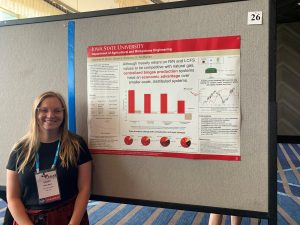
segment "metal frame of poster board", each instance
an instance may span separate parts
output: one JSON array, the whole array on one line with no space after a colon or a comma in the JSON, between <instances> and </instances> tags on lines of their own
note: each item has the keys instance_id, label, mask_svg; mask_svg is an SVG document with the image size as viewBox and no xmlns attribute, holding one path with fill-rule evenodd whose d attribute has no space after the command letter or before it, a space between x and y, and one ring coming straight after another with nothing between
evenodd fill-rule
<instances>
[{"instance_id":1,"label":"metal frame of poster board","mask_svg":"<svg viewBox=\"0 0 300 225\"><path fill-rule=\"evenodd\" d=\"M260 218L268 219L269 224L277 224L277 199L276 176L277 169L276 162L277 153L276 148L276 105L275 101L276 97L275 82L275 65L276 59L275 55L276 39L276 6L275 1L269 0L269 63L269 118L268 124L269 126L269 132L268 136L269 147L268 152L269 156L268 161L268 184L269 188L268 203L268 212L241 210L226 208L211 207L186 204L181 204L164 202L133 199L115 197L92 195L91 198L97 200L101 200L117 202L128 203L160 207L207 212L213 212L217 213ZM134 13L177 8L207 5L229 2L238 2L241 0L217 0L211 1L209 0L190 1L169 3L154 5L135 7L120 9L105 10L101 11L72 14L60 16L48 17L0 22L0 26L13 26L27 24L50 22L57 21L105 16ZM5 186L0 186L1 195L4 199ZM74 120L76 119L74 114Z\"/></svg>"}]
</instances>

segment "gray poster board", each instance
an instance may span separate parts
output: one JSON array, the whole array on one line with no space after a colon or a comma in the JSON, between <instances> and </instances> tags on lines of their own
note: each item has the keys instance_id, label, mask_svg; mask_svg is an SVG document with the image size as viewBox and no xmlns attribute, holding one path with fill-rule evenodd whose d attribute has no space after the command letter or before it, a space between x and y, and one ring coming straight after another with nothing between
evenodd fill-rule
<instances>
[{"instance_id":1,"label":"gray poster board","mask_svg":"<svg viewBox=\"0 0 300 225\"><path fill-rule=\"evenodd\" d=\"M270 89L270 19L270 6L268 0L253 0L211 4L177 7L173 4L160 10L146 7L131 13L110 13L110 11L73 18L75 22L75 74L76 122L77 132L87 140L87 46L126 43L237 35L241 35L241 161L197 160L143 156L107 155L93 155L93 183L92 194L96 196L112 197L118 199L126 199L207 207L211 209L218 208L241 211L258 212L265 216L270 212L270 191L275 190L276 197L276 188L270 187L270 171L273 167L270 151L275 132L270 132L272 121L276 119L270 115L272 100L270 93L276 95ZM62 20L0 27L0 40L1 112L0 134L1 138L0 166L0 185L5 187L5 166L13 143L25 133L31 114L31 105L35 96L46 90L60 91L68 100L68 51L68 19ZM263 11L263 25L247 25L248 11Z\"/></svg>"}]
</instances>

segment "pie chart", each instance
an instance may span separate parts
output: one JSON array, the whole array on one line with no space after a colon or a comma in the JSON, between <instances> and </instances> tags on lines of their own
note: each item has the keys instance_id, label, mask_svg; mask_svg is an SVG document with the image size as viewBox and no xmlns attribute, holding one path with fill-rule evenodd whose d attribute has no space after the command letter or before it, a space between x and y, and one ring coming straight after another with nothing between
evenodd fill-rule
<instances>
[{"instance_id":1,"label":"pie chart","mask_svg":"<svg viewBox=\"0 0 300 225\"><path fill-rule=\"evenodd\" d=\"M167 137L163 137L160 139L160 143L163 147L167 147L170 143L170 139Z\"/></svg>"},{"instance_id":2,"label":"pie chart","mask_svg":"<svg viewBox=\"0 0 300 225\"><path fill-rule=\"evenodd\" d=\"M184 137L180 140L182 141L180 142L182 147L187 148L191 145L191 141L188 137Z\"/></svg>"},{"instance_id":3,"label":"pie chart","mask_svg":"<svg viewBox=\"0 0 300 225\"><path fill-rule=\"evenodd\" d=\"M133 142L133 138L130 136L126 136L124 139L125 144L127 145L131 145Z\"/></svg>"},{"instance_id":4,"label":"pie chart","mask_svg":"<svg viewBox=\"0 0 300 225\"><path fill-rule=\"evenodd\" d=\"M144 136L141 138L141 142L144 146L148 146L150 143L150 138L148 136Z\"/></svg>"}]
</instances>

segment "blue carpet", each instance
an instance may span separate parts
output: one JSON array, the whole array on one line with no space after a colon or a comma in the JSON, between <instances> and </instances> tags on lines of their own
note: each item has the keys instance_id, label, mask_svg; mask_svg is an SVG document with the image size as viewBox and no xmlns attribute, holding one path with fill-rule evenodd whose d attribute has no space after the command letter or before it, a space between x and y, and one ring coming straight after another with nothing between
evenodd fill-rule
<instances>
[{"instance_id":1,"label":"blue carpet","mask_svg":"<svg viewBox=\"0 0 300 225\"><path fill-rule=\"evenodd\" d=\"M172 209L164 209L161 213L152 224L153 225L164 225L169 223L169 222L173 217L176 212L176 210Z\"/></svg>"},{"instance_id":2,"label":"blue carpet","mask_svg":"<svg viewBox=\"0 0 300 225\"><path fill-rule=\"evenodd\" d=\"M185 211L179 219L176 224L176 225L187 224L192 224L197 213L195 212L193 212Z\"/></svg>"},{"instance_id":3,"label":"blue carpet","mask_svg":"<svg viewBox=\"0 0 300 225\"><path fill-rule=\"evenodd\" d=\"M126 205L122 204L107 202L90 201L87 208L91 225L97 224L110 225L141 225L145 224L150 225L166 225L170 224L175 225L208 225L209 213L174 210L175 209L164 209L144 206ZM277 196L279 209L278 210L278 225L300 224L300 181L298 180L300 176L300 161L298 158L300 154L300 147L295 144L278 144L278 156L277 158L279 163L277 177ZM0 200L0 225L3 225L3 220L6 204L3 200ZM251 218L243 218L242 225L247 225L258 224L258 220ZM224 225L230 225L230 216L223 216ZM263 219L259 225L268 225L268 221ZM286 152L287 156L283 153Z\"/></svg>"},{"instance_id":4,"label":"blue carpet","mask_svg":"<svg viewBox=\"0 0 300 225\"><path fill-rule=\"evenodd\" d=\"M120 204L114 203L107 203L102 206L102 207L98 209L93 213L89 215L89 219L91 224L93 224L97 222L107 215L109 213L115 209Z\"/></svg>"},{"instance_id":5,"label":"blue carpet","mask_svg":"<svg viewBox=\"0 0 300 225\"><path fill-rule=\"evenodd\" d=\"M106 225L112 225L116 224L120 221L122 221L120 220L135 208L135 206L133 205L126 205L125 207L116 214L108 221L103 224Z\"/></svg>"},{"instance_id":6,"label":"blue carpet","mask_svg":"<svg viewBox=\"0 0 300 225\"><path fill-rule=\"evenodd\" d=\"M144 224L144 223L152 214L155 210L157 208L151 207L142 207L138 212L133 215L126 223L123 224L127 225L140 224Z\"/></svg>"}]
</instances>

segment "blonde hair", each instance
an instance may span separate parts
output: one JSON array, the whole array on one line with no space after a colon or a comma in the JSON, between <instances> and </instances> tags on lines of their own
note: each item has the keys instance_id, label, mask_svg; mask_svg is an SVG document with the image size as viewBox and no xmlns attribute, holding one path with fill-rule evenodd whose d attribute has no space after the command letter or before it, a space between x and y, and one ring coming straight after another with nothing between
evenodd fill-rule
<instances>
[{"instance_id":1,"label":"blonde hair","mask_svg":"<svg viewBox=\"0 0 300 225\"><path fill-rule=\"evenodd\" d=\"M19 167L17 169L18 172L24 172L26 165L30 164L34 165L35 161L35 156L38 149L40 145L40 131L37 119L38 108L45 99L50 97L54 97L58 99L61 103L64 109L63 113L64 113L63 121L59 129L60 135L60 142L61 140L59 156L61 160L61 164L63 167L76 166L77 162L79 156L80 146L77 135L71 134L68 130L68 114L66 104L61 94L52 91L48 91L36 97L33 103L32 110L32 115L30 123L28 132L13 146L13 150L18 150L20 147L22 150L17 158L17 165L20 163Z\"/></svg>"}]
</instances>

